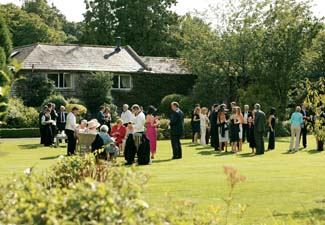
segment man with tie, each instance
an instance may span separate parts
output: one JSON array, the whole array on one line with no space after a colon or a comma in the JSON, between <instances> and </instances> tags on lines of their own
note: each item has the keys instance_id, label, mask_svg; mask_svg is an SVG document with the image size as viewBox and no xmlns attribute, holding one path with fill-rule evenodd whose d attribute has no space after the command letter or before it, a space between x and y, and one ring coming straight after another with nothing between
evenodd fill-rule
<instances>
[{"instance_id":1,"label":"man with tie","mask_svg":"<svg viewBox=\"0 0 325 225\"><path fill-rule=\"evenodd\" d=\"M58 113L57 122L57 126L60 133L65 130L66 122L67 113L65 112L65 108L62 104L60 107L60 112Z\"/></svg>"},{"instance_id":2,"label":"man with tie","mask_svg":"<svg viewBox=\"0 0 325 225\"><path fill-rule=\"evenodd\" d=\"M307 107L305 103L303 103L301 109L302 107L301 113L303 116L303 123L301 131L302 140L303 144L303 147L306 148L307 146L307 127L308 123L310 120L310 114L308 110L306 109Z\"/></svg>"}]
</instances>

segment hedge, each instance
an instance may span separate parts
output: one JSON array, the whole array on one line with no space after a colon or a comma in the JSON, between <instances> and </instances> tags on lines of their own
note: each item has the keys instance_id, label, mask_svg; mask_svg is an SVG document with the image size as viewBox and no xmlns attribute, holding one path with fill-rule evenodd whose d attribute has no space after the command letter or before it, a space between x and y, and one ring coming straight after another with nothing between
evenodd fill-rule
<instances>
[{"instance_id":1,"label":"hedge","mask_svg":"<svg viewBox=\"0 0 325 225\"><path fill-rule=\"evenodd\" d=\"M1 128L0 131L0 138L25 138L36 137L40 137L40 135L39 128L11 128L13 129L5 128Z\"/></svg>"}]
</instances>

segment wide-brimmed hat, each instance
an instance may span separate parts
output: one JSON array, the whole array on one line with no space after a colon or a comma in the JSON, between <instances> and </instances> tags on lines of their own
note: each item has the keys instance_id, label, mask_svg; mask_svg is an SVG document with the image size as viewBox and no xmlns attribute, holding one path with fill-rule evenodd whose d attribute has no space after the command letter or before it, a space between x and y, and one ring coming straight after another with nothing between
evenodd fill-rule
<instances>
[{"instance_id":1,"label":"wide-brimmed hat","mask_svg":"<svg viewBox=\"0 0 325 225\"><path fill-rule=\"evenodd\" d=\"M93 119L89 121L88 124L88 129L95 128L101 127L100 126L100 125L98 121L96 120L98 119Z\"/></svg>"}]
</instances>

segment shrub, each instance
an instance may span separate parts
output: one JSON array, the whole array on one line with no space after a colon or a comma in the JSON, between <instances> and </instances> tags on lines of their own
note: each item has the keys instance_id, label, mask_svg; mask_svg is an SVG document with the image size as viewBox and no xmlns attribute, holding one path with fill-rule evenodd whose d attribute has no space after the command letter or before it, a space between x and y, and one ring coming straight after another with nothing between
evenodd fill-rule
<instances>
[{"instance_id":1,"label":"shrub","mask_svg":"<svg viewBox=\"0 0 325 225\"><path fill-rule=\"evenodd\" d=\"M191 117L192 115L192 111L193 113L195 103L193 101L191 97L185 96L187 97L182 98L179 103L180 105L180 107L186 117Z\"/></svg>"},{"instance_id":2,"label":"shrub","mask_svg":"<svg viewBox=\"0 0 325 225\"><path fill-rule=\"evenodd\" d=\"M171 111L170 106L173 101L180 103L183 98L184 100L184 96L183 95L175 94L171 94L166 96L161 100L161 101L159 109L161 114L162 114L167 117L170 113Z\"/></svg>"},{"instance_id":3,"label":"shrub","mask_svg":"<svg viewBox=\"0 0 325 225\"><path fill-rule=\"evenodd\" d=\"M36 137L40 137L39 128L1 128L0 131L0 138L25 138Z\"/></svg>"},{"instance_id":4,"label":"shrub","mask_svg":"<svg viewBox=\"0 0 325 225\"><path fill-rule=\"evenodd\" d=\"M23 128L38 127L38 117L39 113L33 108L24 106L23 101L16 97L12 97L14 98L9 99L8 107L9 109L8 114L5 121L5 127L10 128Z\"/></svg>"},{"instance_id":5,"label":"shrub","mask_svg":"<svg viewBox=\"0 0 325 225\"><path fill-rule=\"evenodd\" d=\"M68 104L75 104L84 105L85 107L85 103L81 100L77 98L69 98L66 100Z\"/></svg>"},{"instance_id":6,"label":"shrub","mask_svg":"<svg viewBox=\"0 0 325 225\"><path fill-rule=\"evenodd\" d=\"M276 123L275 128L275 133L277 137L286 137L290 136L291 133L290 128L291 130L290 125L291 124L287 121L280 121Z\"/></svg>"},{"instance_id":7,"label":"shrub","mask_svg":"<svg viewBox=\"0 0 325 225\"><path fill-rule=\"evenodd\" d=\"M160 124L158 130L158 139L160 140L165 139L169 139L170 137L170 131L169 127L168 129L169 121L168 119L161 119L159 120ZM192 136L191 124L191 120L186 118L185 120L184 118L184 134L183 138L191 138Z\"/></svg>"},{"instance_id":8,"label":"shrub","mask_svg":"<svg viewBox=\"0 0 325 225\"><path fill-rule=\"evenodd\" d=\"M61 105L66 106L67 104L67 102L63 95L59 94L54 94L50 96L44 100L42 104L43 106L48 104L49 103L54 103L55 105L58 110Z\"/></svg>"},{"instance_id":9,"label":"shrub","mask_svg":"<svg viewBox=\"0 0 325 225\"><path fill-rule=\"evenodd\" d=\"M23 79L18 80L15 87L16 93L18 97L22 98L24 102L27 106L38 107L42 104L44 100L52 94L54 93L55 87L52 81L48 79L47 78L44 74L32 74L34 75L29 74Z\"/></svg>"},{"instance_id":10,"label":"shrub","mask_svg":"<svg viewBox=\"0 0 325 225\"><path fill-rule=\"evenodd\" d=\"M107 104L111 102L111 88L113 83L111 74L106 72L95 72L97 73L92 73L92 74L79 80L79 84L81 92L81 97L85 102L87 107L90 112L90 113L95 114L97 113L99 107L104 104L107 103Z\"/></svg>"},{"instance_id":11,"label":"shrub","mask_svg":"<svg viewBox=\"0 0 325 225\"><path fill-rule=\"evenodd\" d=\"M71 111L73 107L77 107L79 110L79 119L83 118L85 117L87 112L87 108L85 106L77 104L67 104L66 107L66 112L69 112L67 113L71 112Z\"/></svg>"}]
</instances>

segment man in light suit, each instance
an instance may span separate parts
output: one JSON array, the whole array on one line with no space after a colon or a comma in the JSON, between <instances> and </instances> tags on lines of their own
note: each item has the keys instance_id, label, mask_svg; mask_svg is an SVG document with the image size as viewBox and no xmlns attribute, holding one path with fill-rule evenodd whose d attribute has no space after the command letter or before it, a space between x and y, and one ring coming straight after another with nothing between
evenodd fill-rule
<instances>
[{"instance_id":1,"label":"man in light suit","mask_svg":"<svg viewBox=\"0 0 325 225\"><path fill-rule=\"evenodd\" d=\"M256 145L256 155L264 154L265 147L264 146L264 134L265 130L266 118L265 114L261 109L261 108L260 104L256 103L255 106L255 112L256 110L254 121L254 134Z\"/></svg>"}]
</instances>

